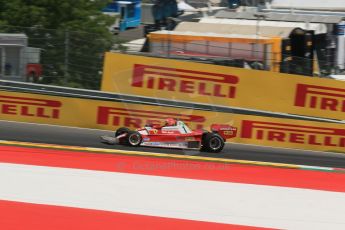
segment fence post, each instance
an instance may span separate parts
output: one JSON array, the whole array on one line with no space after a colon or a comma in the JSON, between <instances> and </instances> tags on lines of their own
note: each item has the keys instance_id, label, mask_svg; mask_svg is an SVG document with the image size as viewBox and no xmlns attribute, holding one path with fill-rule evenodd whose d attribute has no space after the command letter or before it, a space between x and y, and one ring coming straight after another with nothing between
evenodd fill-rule
<instances>
[{"instance_id":1,"label":"fence post","mask_svg":"<svg viewBox=\"0 0 345 230\"><path fill-rule=\"evenodd\" d=\"M66 28L65 31L65 39L64 43L65 47L64 52L64 72L65 82L66 80L66 79L68 72L69 54L69 32Z\"/></svg>"}]
</instances>

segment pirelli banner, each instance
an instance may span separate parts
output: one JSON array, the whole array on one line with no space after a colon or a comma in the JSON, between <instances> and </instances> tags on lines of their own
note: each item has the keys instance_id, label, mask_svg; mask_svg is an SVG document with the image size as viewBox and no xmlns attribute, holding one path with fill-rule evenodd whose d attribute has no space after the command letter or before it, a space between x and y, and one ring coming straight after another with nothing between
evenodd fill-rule
<instances>
[{"instance_id":1,"label":"pirelli banner","mask_svg":"<svg viewBox=\"0 0 345 230\"><path fill-rule=\"evenodd\" d=\"M112 92L162 98L201 103L245 108L310 116L345 120L345 82L326 79L308 77L264 71L260 71L206 64L196 63L166 59L137 56L113 53L107 53L105 63L102 84L102 90Z\"/></svg>"},{"instance_id":2,"label":"pirelli banner","mask_svg":"<svg viewBox=\"0 0 345 230\"><path fill-rule=\"evenodd\" d=\"M239 128L238 137L229 141L233 142L260 145L326 151L332 151L345 152L345 125L296 120L262 117L205 111L137 104L72 98L23 93L17 93L0 91L0 119L5 120L29 122L58 125L113 130L122 126L133 128L141 127L148 123L161 124L163 120L169 117L173 117L178 118L184 121L193 129L202 128L209 129L210 125L216 123L227 124L231 124Z\"/></svg>"}]
</instances>

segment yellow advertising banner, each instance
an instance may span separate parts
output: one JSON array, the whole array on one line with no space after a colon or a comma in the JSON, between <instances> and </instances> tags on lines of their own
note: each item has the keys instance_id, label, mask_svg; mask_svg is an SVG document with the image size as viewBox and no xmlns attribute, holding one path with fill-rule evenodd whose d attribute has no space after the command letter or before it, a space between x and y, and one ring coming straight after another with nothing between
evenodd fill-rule
<instances>
[{"instance_id":1,"label":"yellow advertising banner","mask_svg":"<svg viewBox=\"0 0 345 230\"><path fill-rule=\"evenodd\" d=\"M310 116L345 120L345 82L328 79L316 78L294 75L221 66L159 58L155 58L113 53L106 53L102 85L102 91L169 99L199 103L245 108Z\"/></svg>"},{"instance_id":2,"label":"yellow advertising banner","mask_svg":"<svg viewBox=\"0 0 345 230\"><path fill-rule=\"evenodd\" d=\"M143 126L148 123L155 123L160 124L167 118L171 117L178 118L184 121L193 129L209 129L211 124L230 124L236 126L239 131L236 138L229 140L231 142L269 146L304 149L312 150L345 152L345 125L328 123L254 116L216 112L146 105L135 103L126 103L64 97L50 96L37 94L19 93L0 91L0 120L6 120L39 123L68 126L112 130L116 129L123 126L131 128L137 128Z\"/></svg>"}]
</instances>

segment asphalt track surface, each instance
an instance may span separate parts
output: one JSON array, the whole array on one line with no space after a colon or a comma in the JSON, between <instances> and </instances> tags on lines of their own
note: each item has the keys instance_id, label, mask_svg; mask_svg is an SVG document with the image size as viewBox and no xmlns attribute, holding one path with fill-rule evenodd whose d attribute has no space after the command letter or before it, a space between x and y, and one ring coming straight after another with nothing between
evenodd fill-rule
<instances>
[{"instance_id":1,"label":"asphalt track surface","mask_svg":"<svg viewBox=\"0 0 345 230\"><path fill-rule=\"evenodd\" d=\"M110 131L76 128L36 124L14 122L0 121L0 140L17 141L65 145L76 146L102 148L111 149L136 150L146 152L155 152L167 154L195 155L209 157L258 161L294 164L329 167L345 168L345 154L327 152L323 152L276 148L237 144L227 144L221 153L216 154L206 153L200 153L199 151L189 150L170 149L143 147L136 148L117 145L108 145L100 142L100 136L105 135L115 135Z\"/></svg>"}]
</instances>

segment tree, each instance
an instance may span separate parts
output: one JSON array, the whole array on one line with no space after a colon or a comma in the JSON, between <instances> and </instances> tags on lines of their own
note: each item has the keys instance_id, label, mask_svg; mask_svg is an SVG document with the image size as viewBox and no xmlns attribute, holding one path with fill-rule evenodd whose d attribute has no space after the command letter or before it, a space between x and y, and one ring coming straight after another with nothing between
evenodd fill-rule
<instances>
[{"instance_id":1,"label":"tree","mask_svg":"<svg viewBox=\"0 0 345 230\"><path fill-rule=\"evenodd\" d=\"M29 38L29 46L42 48L41 57L41 62L43 66L45 78L43 82L92 89L99 89L102 69L103 65L103 56L104 52L110 50L115 41L113 35L109 32L108 27L116 20L112 17L102 14L101 10L110 0L14 0L8 1L4 0L0 0L0 29L4 32L18 32L25 33Z\"/></svg>"}]
</instances>

